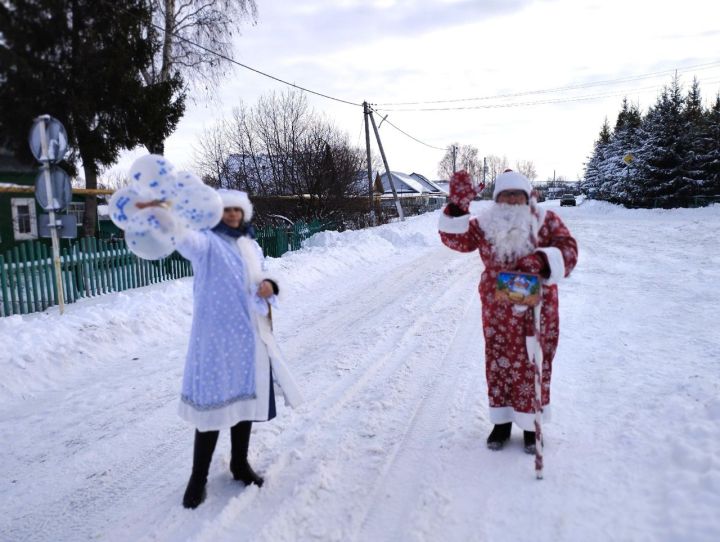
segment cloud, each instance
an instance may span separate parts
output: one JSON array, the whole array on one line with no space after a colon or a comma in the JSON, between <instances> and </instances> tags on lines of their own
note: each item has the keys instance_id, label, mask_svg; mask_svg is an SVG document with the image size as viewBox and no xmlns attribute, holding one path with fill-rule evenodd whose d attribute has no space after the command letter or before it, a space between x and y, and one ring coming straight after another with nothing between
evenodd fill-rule
<instances>
[{"instance_id":1,"label":"cloud","mask_svg":"<svg viewBox=\"0 0 720 542\"><path fill-rule=\"evenodd\" d=\"M355 2L289 5L279 6L275 3L260 11L259 23L263 24L264 20L274 25L272 35L281 36L284 42L291 41L304 53L326 51L328 47L341 49L390 37L413 37L440 29L482 21L520 11L537 2L533 0L464 0L452 1L425 0L376 3L367 1ZM262 37L263 43L256 44L272 49L274 39L270 34ZM542 0L548 2L556 0Z\"/></svg>"}]
</instances>

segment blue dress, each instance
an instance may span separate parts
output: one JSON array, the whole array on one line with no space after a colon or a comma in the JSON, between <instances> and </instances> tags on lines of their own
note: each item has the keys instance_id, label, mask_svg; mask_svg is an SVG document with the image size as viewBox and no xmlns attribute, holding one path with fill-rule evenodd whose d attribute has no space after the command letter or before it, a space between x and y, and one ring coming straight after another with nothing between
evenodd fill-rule
<instances>
[{"instance_id":1,"label":"blue dress","mask_svg":"<svg viewBox=\"0 0 720 542\"><path fill-rule=\"evenodd\" d=\"M184 373L179 411L181 416L202 431L215 430L227 428L244 419L253 419L252 413L248 416L249 403L253 403L257 395L256 364L256 337L247 290L247 271L243 259L232 240L208 231L200 232L188 230L177 244L178 251L192 262L194 274L193 296L194 300L193 318ZM267 396L267 390L262 395Z\"/></svg>"}]
</instances>

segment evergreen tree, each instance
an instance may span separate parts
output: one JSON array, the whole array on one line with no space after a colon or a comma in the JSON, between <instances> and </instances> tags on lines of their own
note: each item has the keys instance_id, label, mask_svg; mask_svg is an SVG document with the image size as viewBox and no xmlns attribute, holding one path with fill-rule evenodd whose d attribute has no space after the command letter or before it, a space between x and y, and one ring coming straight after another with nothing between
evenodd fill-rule
<instances>
[{"instance_id":1,"label":"evergreen tree","mask_svg":"<svg viewBox=\"0 0 720 542\"><path fill-rule=\"evenodd\" d=\"M634 158L640 146L640 135L639 131L642 121L641 115L637 106L628 102L627 98L624 98L608 148L608 159L606 167L606 175L613 181L610 199L617 202L628 203L637 198L638 191ZM633 158L633 162L627 163L624 158L630 154Z\"/></svg>"},{"instance_id":2,"label":"evergreen tree","mask_svg":"<svg viewBox=\"0 0 720 542\"><path fill-rule=\"evenodd\" d=\"M584 192L592 197L603 198L604 195L600 188L604 184L604 179L601 173L601 168L606 158L607 147L610 141L611 135L609 124L606 117L597 140L594 143L593 151L588 161L585 166L584 177L579 188Z\"/></svg>"},{"instance_id":3,"label":"evergreen tree","mask_svg":"<svg viewBox=\"0 0 720 542\"><path fill-rule=\"evenodd\" d=\"M684 102L678 78L676 76L670 86L664 88L655 106L650 109L643 121L640 132L642 142L637 154L638 181L637 186L642 194L642 200L637 201L637 205L670 207L677 205L693 193L694 185L685 168L686 155L689 149L684 132L685 125L683 115Z\"/></svg>"},{"instance_id":4,"label":"evergreen tree","mask_svg":"<svg viewBox=\"0 0 720 542\"><path fill-rule=\"evenodd\" d=\"M707 196L720 196L720 93L718 93L712 106L706 114L705 131L705 149L700 166L703 173L704 182L701 188L701 194Z\"/></svg>"},{"instance_id":5,"label":"evergreen tree","mask_svg":"<svg viewBox=\"0 0 720 542\"><path fill-rule=\"evenodd\" d=\"M708 130L707 119L702 103L699 82L694 79L686 98L683 113L683 133L685 141L686 152L684 156L683 169L687 171L688 181L692 186L692 193L700 194L705 181L705 174L701 166L705 156L710 150L707 134Z\"/></svg>"},{"instance_id":6,"label":"evergreen tree","mask_svg":"<svg viewBox=\"0 0 720 542\"><path fill-rule=\"evenodd\" d=\"M150 14L144 0L115 0L110 6L106 1L84 0L18 0L12 4L0 3L0 32L3 42L0 53L0 137L8 141L11 149L27 156L27 133L33 119L40 114L52 114L65 125L72 146L81 160L87 188L96 188L98 169L115 162L121 150L133 148L142 141L163 141L174 129L185 108L180 76L146 87L140 77L140 70L151 63L154 49L145 31ZM96 220L96 197L87 197L84 223L84 235L94 235Z\"/></svg>"}]
</instances>

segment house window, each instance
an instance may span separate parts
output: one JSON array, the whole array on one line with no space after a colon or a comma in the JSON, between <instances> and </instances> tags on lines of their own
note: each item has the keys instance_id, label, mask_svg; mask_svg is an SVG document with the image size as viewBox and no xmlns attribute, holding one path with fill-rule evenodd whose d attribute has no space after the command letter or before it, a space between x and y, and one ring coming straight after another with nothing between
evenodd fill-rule
<instances>
[{"instance_id":1,"label":"house window","mask_svg":"<svg viewBox=\"0 0 720 542\"><path fill-rule=\"evenodd\" d=\"M85 209L85 202L70 202L67 208L67 214L76 216L77 224L83 224L84 213Z\"/></svg>"},{"instance_id":2,"label":"house window","mask_svg":"<svg viewBox=\"0 0 720 542\"><path fill-rule=\"evenodd\" d=\"M37 238L37 224L35 204L35 200L31 198L13 198L11 201L11 207L14 236L15 240L25 240Z\"/></svg>"}]
</instances>

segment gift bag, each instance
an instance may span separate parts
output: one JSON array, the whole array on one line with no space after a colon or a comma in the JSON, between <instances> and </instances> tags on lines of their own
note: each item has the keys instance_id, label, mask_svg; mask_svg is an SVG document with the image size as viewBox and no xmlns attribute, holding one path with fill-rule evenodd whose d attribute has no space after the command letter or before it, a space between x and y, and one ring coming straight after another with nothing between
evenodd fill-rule
<instances>
[{"instance_id":1,"label":"gift bag","mask_svg":"<svg viewBox=\"0 0 720 542\"><path fill-rule=\"evenodd\" d=\"M496 298L503 301L515 304L533 307L537 305L541 300L541 277L535 274L515 272L503 271L498 273L496 285Z\"/></svg>"}]
</instances>

